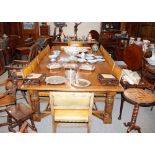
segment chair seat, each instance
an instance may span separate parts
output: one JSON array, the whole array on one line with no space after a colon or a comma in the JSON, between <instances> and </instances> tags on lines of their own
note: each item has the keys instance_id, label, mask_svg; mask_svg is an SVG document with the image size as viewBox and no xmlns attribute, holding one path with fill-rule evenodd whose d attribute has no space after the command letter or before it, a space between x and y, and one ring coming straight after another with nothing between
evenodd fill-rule
<instances>
[{"instance_id":1,"label":"chair seat","mask_svg":"<svg viewBox=\"0 0 155 155\"><path fill-rule=\"evenodd\" d=\"M19 47L15 49L19 51L20 51L21 54L29 54L30 48L31 47Z\"/></svg>"},{"instance_id":2,"label":"chair seat","mask_svg":"<svg viewBox=\"0 0 155 155\"><path fill-rule=\"evenodd\" d=\"M70 109L72 110L66 110L62 109L64 110L55 110L55 115L54 113L55 117L55 121L62 122L88 122L88 117L89 111L87 110L80 110L82 109L78 110L79 109L75 110Z\"/></svg>"},{"instance_id":3,"label":"chair seat","mask_svg":"<svg viewBox=\"0 0 155 155\"><path fill-rule=\"evenodd\" d=\"M17 104L6 108L7 113L13 117L16 121L19 121L24 120L24 121L30 117L34 112L32 110L28 105L24 104Z\"/></svg>"},{"instance_id":4,"label":"chair seat","mask_svg":"<svg viewBox=\"0 0 155 155\"><path fill-rule=\"evenodd\" d=\"M0 101L0 106L5 106L9 105L14 104L16 100L15 96L7 95L6 96L1 98Z\"/></svg>"},{"instance_id":5,"label":"chair seat","mask_svg":"<svg viewBox=\"0 0 155 155\"><path fill-rule=\"evenodd\" d=\"M155 102L155 97L154 95L150 93L145 91L146 90L135 88L128 88L130 89L126 89L124 92L124 96L132 102L135 103L137 103L141 105L142 103L142 105L146 105L146 106L151 104Z\"/></svg>"},{"instance_id":6,"label":"chair seat","mask_svg":"<svg viewBox=\"0 0 155 155\"><path fill-rule=\"evenodd\" d=\"M134 84L132 85L128 83L128 82L123 80L122 78L120 82L124 89L125 88L145 88L146 87L145 84L144 80L142 78L138 84Z\"/></svg>"}]
</instances>

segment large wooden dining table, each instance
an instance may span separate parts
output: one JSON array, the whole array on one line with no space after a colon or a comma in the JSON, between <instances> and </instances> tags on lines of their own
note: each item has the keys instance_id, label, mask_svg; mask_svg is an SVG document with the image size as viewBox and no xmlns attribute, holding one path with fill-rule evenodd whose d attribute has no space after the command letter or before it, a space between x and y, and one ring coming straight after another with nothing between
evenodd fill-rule
<instances>
[{"instance_id":1,"label":"large wooden dining table","mask_svg":"<svg viewBox=\"0 0 155 155\"><path fill-rule=\"evenodd\" d=\"M35 120L40 121L41 119L40 103L39 100L38 92L45 92L56 91L77 92L91 92L98 93L102 94L106 96L105 101L105 108L100 110L93 110L93 114L99 118L103 120L104 123L112 123L112 115L114 100L116 93L122 92L124 90L122 86L120 85L114 86L110 86L108 85L104 86L98 81L97 76L100 73L111 73L111 69L106 61L102 61L104 62L97 62L93 64L95 66L95 70L91 71L77 69L77 77L80 78L85 79L90 81L91 83L89 86L85 87L80 87L72 86L69 81L63 84L47 84L43 82L44 83L36 84L23 84L21 87L22 90L27 90L29 94L32 108L35 112ZM53 69L49 69L48 70L47 65L51 63L49 57L49 55L53 53L53 50L58 50L62 51L58 59L66 53L62 50L61 46L54 46L51 48L51 52L46 55L41 61L37 67L35 71L35 73L40 73L46 75L46 77L53 76L64 76L65 78L65 73L66 69L65 68ZM97 55L101 55L100 51L99 51L93 54ZM87 52L92 53L91 49ZM77 63L79 66L83 63Z\"/></svg>"}]
</instances>

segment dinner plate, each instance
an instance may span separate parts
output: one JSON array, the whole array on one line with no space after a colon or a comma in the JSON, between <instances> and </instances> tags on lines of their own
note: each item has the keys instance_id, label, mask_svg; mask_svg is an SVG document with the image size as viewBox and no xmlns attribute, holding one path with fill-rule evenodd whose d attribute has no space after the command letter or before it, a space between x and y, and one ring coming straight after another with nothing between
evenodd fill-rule
<instances>
[{"instance_id":1,"label":"dinner plate","mask_svg":"<svg viewBox=\"0 0 155 155\"><path fill-rule=\"evenodd\" d=\"M63 64L63 67L65 68L74 69L75 69L79 66L76 64L67 63Z\"/></svg>"},{"instance_id":2,"label":"dinner plate","mask_svg":"<svg viewBox=\"0 0 155 155\"><path fill-rule=\"evenodd\" d=\"M93 54L86 54L87 57L93 57L95 55Z\"/></svg>"},{"instance_id":3,"label":"dinner plate","mask_svg":"<svg viewBox=\"0 0 155 155\"><path fill-rule=\"evenodd\" d=\"M57 69L63 67L58 63L50 63L52 64L48 64L47 67L49 69Z\"/></svg>"},{"instance_id":4,"label":"dinner plate","mask_svg":"<svg viewBox=\"0 0 155 155\"><path fill-rule=\"evenodd\" d=\"M46 77L45 82L48 84L62 84L66 82L66 78L62 76L49 76L51 77Z\"/></svg>"},{"instance_id":5,"label":"dinner plate","mask_svg":"<svg viewBox=\"0 0 155 155\"><path fill-rule=\"evenodd\" d=\"M87 56L86 58L87 60L91 60L95 58L91 56Z\"/></svg>"},{"instance_id":6,"label":"dinner plate","mask_svg":"<svg viewBox=\"0 0 155 155\"><path fill-rule=\"evenodd\" d=\"M104 57L96 55L95 58L98 59L102 59Z\"/></svg>"},{"instance_id":7,"label":"dinner plate","mask_svg":"<svg viewBox=\"0 0 155 155\"><path fill-rule=\"evenodd\" d=\"M49 55L49 58L51 59L55 59L59 56L55 55Z\"/></svg>"},{"instance_id":8,"label":"dinner plate","mask_svg":"<svg viewBox=\"0 0 155 155\"><path fill-rule=\"evenodd\" d=\"M79 57L78 62L84 63L82 62L86 62L86 59L81 59L83 58L80 59Z\"/></svg>"},{"instance_id":9,"label":"dinner plate","mask_svg":"<svg viewBox=\"0 0 155 155\"><path fill-rule=\"evenodd\" d=\"M96 63L96 59L92 59L94 60L87 60L87 62L92 63Z\"/></svg>"},{"instance_id":10,"label":"dinner plate","mask_svg":"<svg viewBox=\"0 0 155 155\"><path fill-rule=\"evenodd\" d=\"M95 68L95 66L87 64L82 64L79 68L79 69L84 70L93 71Z\"/></svg>"},{"instance_id":11,"label":"dinner plate","mask_svg":"<svg viewBox=\"0 0 155 155\"><path fill-rule=\"evenodd\" d=\"M72 83L73 86L80 87L86 87L90 85L92 83L88 80L84 79L78 79L74 82L76 83Z\"/></svg>"},{"instance_id":12,"label":"dinner plate","mask_svg":"<svg viewBox=\"0 0 155 155\"><path fill-rule=\"evenodd\" d=\"M105 59L96 59L96 62L101 62L105 61Z\"/></svg>"}]
</instances>

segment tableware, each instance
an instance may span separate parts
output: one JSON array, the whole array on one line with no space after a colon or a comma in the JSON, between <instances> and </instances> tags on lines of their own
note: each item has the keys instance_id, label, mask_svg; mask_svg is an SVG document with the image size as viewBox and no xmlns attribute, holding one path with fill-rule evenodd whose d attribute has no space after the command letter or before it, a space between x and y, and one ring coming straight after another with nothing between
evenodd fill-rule
<instances>
[{"instance_id":1,"label":"tableware","mask_svg":"<svg viewBox=\"0 0 155 155\"><path fill-rule=\"evenodd\" d=\"M51 59L55 59L59 56L55 55L49 55L49 58Z\"/></svg>"},{"instance_id":2,"label":"tableware","mask_svg":"<svg viewBox=\"0 0 155 155\"><path fill-rule=\"evenodd\" d=\"M137 40L138 42L142 40L141 39L140 37L137 37Z\"/></svg>"},{"instance_id":3,"label":"tableware","mask_svg":"<svg viewBox=\"0 0 155 155\"><path fill-rule=\"evenodd\" d=\"M57 50L55 50L53 51L54 55L55 55L59 56L61 51Z\"/></svg>"},{"instance_id":4,"label":"tableware","mask_svg":"<svg viewBox=\"0 0 155 155\"><path fill-rule=\"evenodd\" d=\"M83 59L81 58L80 60L80 57L77 61L82 63L87 61L85 60L87 59Z\"/></svg>"},{"instance_id":5,"label":"tableware","mask_svg":"<svg viewBox=\"0 0 155 155\"><path fill-rule=\"evenodd\" d=\"M100 56L96 55L95 58L98 59L102 59L103 57L104 56Z\"/></svg>"},{"instance_id":6,"label":"tableware","mask_svg":"<svg viewBox=\"0 0 155 155\"><path fill-rule=\"evenodd\" d=\"M97 52L99 48L97 44L93 44L92 46L92 50L93 52Z\"/></svg>"},{"instance_id":7,"label":"tableware","mask_svg":"<svg viewBox=\"0 0 155 155\"><path fill-rule=\"evenodd\" d=\"M86 54L87 57L93 57L95 55L93 54Z\"/></svg>"},{"instance_id":8,"label":"tableware","mask_svg":"<svg viewBox=\"0 0 155 155\"><path fill-rule=\"evenodd\" d=\"M30 74L25 78L30 79L36 79L41 77L42 75L43 74L32 73Z\"/></svg>"},{"instance_id":9,"label":"tableware","mask_svg":"<svg viewBox=\"0 0 155 155\"><path fill-rule=\"evenodd\" d=\"M50 59L51 62L55 62L56 60L57 59L52 59L54 58Z\"/></svg>"},{"instance_id":10,"label":"tableware","mask_svg":"<svg viewBox=\"0 0 155 155\"><path fill-rule=\"evenodd\" d=\"M95 58L96 62L102 62L106 60L104 59L96 59Z\"/></svg>"},{"instance_id":11,"label":"tableware","mask_svg":"<svg viewBox=\"0 0 155 155\"><path fill-rule=\"evenodd\" d=\"M61 57L59 61L62 62L69 62L70 61L69 57Z\"/></svg>"},{"instance_id":12,"label":"tableware","mask_svg":"<svg viewBox=\"0 0 155 155\"><path fill-rule=\"evenodd\" d=\"M83 64L78 68L82 70L86 70L93 71L95 68L95 66L87 64Z\"/></svg>"},{"instance_id":13,"label":"tableware","mask_svg":"<svg viewBox=\"0 0 155 155\"><path fill-rule=\"evenodd\" d=\"M64 65L63 63L63 67L67 69L67 68L74 69L75 69L79 66L76 64L65 63Z\"/></svg>"},{"instance_id":14,"label":"tableware","mask_svg":"<svg viewBox=\"0 0 155 155\"><path fill-rule=\"evenodd\" d=\"M86 87L90 85L92 83L88 80L84 79L76 79L75 83L72 83L73 86L80 87Z\"/></svg>"},{"instance_id":15,"label":"tableware","mask_svg":"<svg viewBox=\"0 0 155 155\"><path fill-rule=\"evenodd\" d=\"M92 63L96 63L96 59L92 59L94 60L87 60L87 62Z\"/></svg>"},{"instance_id":16,"label":"tableware","mask_svg":"<svg viewBox=\"0 0 155 155\"><path fill-rule=\"evenodd\" d=\"M135 39L136 38L130 37L129 44L133 44Z\"/></svg>"},{"instance_id":17,"label":"tableware","mask_svg":"<svg viewBox=\"0 0 155 155\"><path fill-rule=\"evenodd\" d=\"M48 64L47 67L49 69L57 69L63 67L58 63L50 63L52 64Z\"/></svg>"},{"instance_id":18,"label":"tableware","mask_svg":"<svg viewBox=\"0 0 155 155\"><path fill-rule=\"evenodd\" d=\"M74 47L70 46L68 47L64 47L64 49L65 53L71 56L77 56L75 55L79 54L79 48L78 47Z\"/></svg>"},{"instance_id":19,"label":"tableware","mask_svg":"<svg viewBox=\"0 0 155 155\"><path fill-rule=\"evenodd\" d=\"M91 56L89 56L85 58L88 60L93 60L95 58Z\"/></svg>"},{"instance_id":20,"label":"tableware","mask_svg":"<svg viewBox=\"0 0 155 155\"><path fill-rule=\"evenodd\" d=\"M75 82L76 78L76 74L77 74L75 70L73 69L69 69L71 70L66 70L65 73L66 78L69 80L70 84Z\"/></svg>"},{"instance_id":21,"label":"tableware","mask_svg":"<svg viewBox=\"0 0 155 155\"><path fill-rule=\"evenodd\" d=\"M47 85L48 84L62 84L66 82L66 78L62 76L49 76L51 77L46 77L45 81Z\"/></svg>"}]
</instances>

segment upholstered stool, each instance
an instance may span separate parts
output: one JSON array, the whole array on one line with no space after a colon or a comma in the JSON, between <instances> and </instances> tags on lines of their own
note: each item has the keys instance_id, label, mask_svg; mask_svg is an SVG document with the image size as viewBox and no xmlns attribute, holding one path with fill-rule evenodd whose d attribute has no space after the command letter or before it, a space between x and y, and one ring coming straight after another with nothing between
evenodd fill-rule
<instances>
[{"instance_id":1,"label":"upholstered stool","mask_svg":"<svg viewBox=\"0 0 155 155\"><path fill-rule=\"evenodd\" d=\"M137 115L138 117L139 106L152 106L155 102L155 95L154 95L150 93L145 91L145 90L138 88L129 88L125 90L123 96L124 94L124 97L129 103L134 104L134 107L132 115L131 121L127 123L124 123L125 126L129 128L127 130L128 134L131 130L137 130L140 134L141 130L140 127L136 125Z\"/></svg>"},{"instance_id":2,"label":"upholstered stool","mask_svg":"<svg viewBox=\"0 0 155 155\"><path fill-rule=\"evenodd\" d=\"M30 120L31 124L31 126L29 123L29 126L32 130L37 131L36 127L35 126L34 122L32 118L33 113L34 113L30 107L29 106L29 105L24 104L20 103L22 104L18 104L11 106L7 107L6 109L7 115L8 113L7 119L9 124L8 129L11 132L16 132L13 128L17 126L19 126L19 131L21 127L24 122L25 121Z\"/></svg>"}]
</instances>

